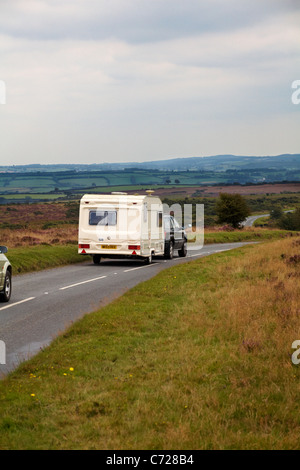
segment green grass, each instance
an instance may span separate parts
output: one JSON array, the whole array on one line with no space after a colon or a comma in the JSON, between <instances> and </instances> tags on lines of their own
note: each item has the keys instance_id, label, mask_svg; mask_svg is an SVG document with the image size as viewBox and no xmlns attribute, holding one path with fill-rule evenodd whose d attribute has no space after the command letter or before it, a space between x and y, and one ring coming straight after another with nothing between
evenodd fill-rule
<instances>
[{"instance_id":1,"label":"green grass","mask_svg":"<svg viewBox=\"0 0 300 470\"><path fill-rule=\"evenodd\" d=\"M204 241L205 244L220 243L229 243L247 241L255 241L274 240L283 238L288 237L298 236L300 234L297 232L282 230L256 230L251 231L243 230L235 230L235 231L205 232L205 236Z\"/></svg>"},{"instance_id":2,"label":"green grass","mask_svg":"<svg viewBox=\"0 0 300 470\"><path fill-rule=\"evenodd\" d=\"M299 449L300 370L291 364L291 344L300 334L299 315L299 272L296 258L291 261L292 255L297 251L300 240L286 239L226 252L167 269L149 281L142 283L111 304L77 322L45 349L0 383L0 449Z\"/></svg>"},{"instance_id":3,"label":"green grass","mask_svg":"<svg viewBox=\"0 0 300 470\"><path fill-rule=\"evenodd\" d=\"M261 217L255 220L253 224L254 227L259 226L267 226L270 220L270 217L268 216L266 217Z\"/></svg>"},{"instance_id":4,"label":"green grass","mask_svg":"<svg viewBox=\"0 0 300 470\"><path fill-rule=\"evenodd\" d=\"M42 245L31 247L14 248L9 250L8 257L13 269L13 273L14 275L56 267L78 262L87 261L86 257L82 256L77 253L77 245L64 245L66 246L60 245L52 246Z\"/></svg>"}]
</instances>

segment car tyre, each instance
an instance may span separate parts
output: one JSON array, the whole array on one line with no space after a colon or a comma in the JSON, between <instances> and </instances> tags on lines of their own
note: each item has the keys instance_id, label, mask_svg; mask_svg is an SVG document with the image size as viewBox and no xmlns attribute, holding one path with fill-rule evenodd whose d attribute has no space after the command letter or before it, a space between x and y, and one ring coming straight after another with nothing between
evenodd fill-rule
<instances>
[{"instance_id":1,"label":"car tyre","mask_svg":"<svg viewBox=\"0 0 300 470\"><path fill-rule=\"evenodd\" d=\"M186 257L187 255L187 242L185 241L182 246L182 247L178 252L179 256L182 257Z\"/></svg>"},{"instance_id":2,"label":"car tyre","mask_svg":"<svg viewBox=\"0 0 300 470\"><path fill-rule=\"evenodd\" d=\"M149 258L148 256L145 260L145 264L149 265L152 264L153 256L152 252L151 251Z\"/></svg>"},{"instance_id":3,"label":"car tyre","mask_svg":"<svg viewBox=\"0 0 300 470\"><path fill-rule=\"evenodd\" d=\"M11 273L8 271L7 270L5 277L4 285L4 289L2 293L0 295L0 300L3 302L7 302L10 300L12 288L11 277Z\"/></svg>"},{"instance_id":4,"label":"car tyre","mask_svg":"<svg viewBox=\"0 0 300 470\"><path fill-rule=\"evenodd\" d=\"M174 245L171 241L167 246L166 248L166 252L165 257L168 259L173 259L174 253Z\"/></svg>"}]
</instances>

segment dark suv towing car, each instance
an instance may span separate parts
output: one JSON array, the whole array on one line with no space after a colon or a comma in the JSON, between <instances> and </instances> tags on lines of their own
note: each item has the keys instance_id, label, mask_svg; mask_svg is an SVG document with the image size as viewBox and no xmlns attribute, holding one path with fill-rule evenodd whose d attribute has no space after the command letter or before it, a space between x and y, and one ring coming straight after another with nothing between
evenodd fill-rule
<instances>
[{"instance_id":1,"label":"dark suv towing car","mask_svg":"<svg viewBox=\"0 0 300 470\"><path fill-rule=\"evenodd\" d=\"M165 246L164 253L165 258L172 259L174 254L174 250L178 250L178 255L181 257L185 257L187 254L187 235L184 228L179 224L173 216L169 215L164 215Z\"/></svg>"}]
</instances>

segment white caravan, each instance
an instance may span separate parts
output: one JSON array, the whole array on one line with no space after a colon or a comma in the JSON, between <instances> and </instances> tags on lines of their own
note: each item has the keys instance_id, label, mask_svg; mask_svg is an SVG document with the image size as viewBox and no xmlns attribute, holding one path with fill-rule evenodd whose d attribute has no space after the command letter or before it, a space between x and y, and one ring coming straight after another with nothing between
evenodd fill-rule
<instances>
[{"instance_id":1,"label":"white caravan","mask_svg":"<svg viewBox=\"0 0 300 470\"><path fill-rule=\"evenodd\" d=\"M151 195L152 191L147 191L147 195L129 195L125 193L97 194L87 194L83 196L80 202L78 244L78 253L92 256L95 264L99 264L102 258L129 258L142 259L147 263L151 263L153 256L164 255L163 205L159 197Z\"/></svg>"}]
</instances>

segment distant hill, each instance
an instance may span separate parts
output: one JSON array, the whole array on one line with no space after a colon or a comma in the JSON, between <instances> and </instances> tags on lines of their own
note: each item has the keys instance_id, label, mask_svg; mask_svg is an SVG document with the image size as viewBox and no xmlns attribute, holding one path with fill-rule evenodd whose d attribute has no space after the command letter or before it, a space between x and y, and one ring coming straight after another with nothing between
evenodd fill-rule
<instances>
[{"instance_id":1,"label":"distant hill","mask_svg":"<svg viewBox=\"0 0 300 470\"><path fill-rule=\"evenodd\" d=\"M275 156L251 156L221 155L197 157L188 157L154 161L142 162L110 163L100 162L96 164L40 164L0 166L0 172L36 172L73 171L106 171L113 170L117 171L125 169L142 169L172 171L216 171L237 170L262 169L287 170L289 171L300 170L300 154L283 154Z\"/></svg>"},{"instance_id":2,"label":"distant hill","mask_svg":"<svg viewBox=\"0 0 300 470\"><path fill-rule=\"evenodd\" d=\"M145 169L172 170L183 171L190 170L219 171L225 171L229 169L253 169L257 168L276 169L300 169L300 154L284 154L276 156L247 156L225 155L221 155L202 157L188 157L157 161L145 162L139 164L128 163L123 167L135 167Z\"/></svg>"}]
</instances>

